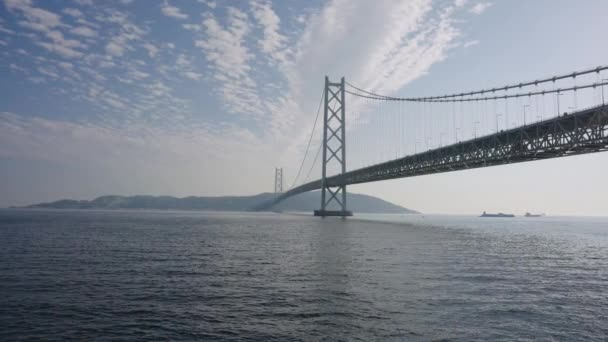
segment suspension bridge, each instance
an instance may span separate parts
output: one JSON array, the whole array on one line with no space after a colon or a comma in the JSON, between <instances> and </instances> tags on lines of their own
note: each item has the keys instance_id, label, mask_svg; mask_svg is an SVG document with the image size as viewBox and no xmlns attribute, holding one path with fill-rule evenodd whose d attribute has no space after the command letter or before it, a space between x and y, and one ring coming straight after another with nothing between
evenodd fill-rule
<instances>
[{"instance_id":1,"label":"suspension bridge","mask_svg":"<svg viewBox=\"0 0 608 342\"><path fill-rule=\"evenodd\" d=\"M283 173L281 168L275 173L275 198L256 209L268 209L288 198L307 191L321 190L319 210L314 211L315 216L351 216L347 204L346 189L347 185L539 160L605 151L608 149L608 107L606 103L608 79L608 65L520 83L466 92L426 97L399 97L383 95L381 85L369 90L346 82L344 78L337 82L331 82L327 76L315 119L301 165L290 189L283 192ZM321 174L321 179L308 181L315 170ZM321 111L323 124L317 129ZM317 148L313 158L312 150L315 143ZM347 145L350 150L347 163Z\"/></svg>"}]
</instances>

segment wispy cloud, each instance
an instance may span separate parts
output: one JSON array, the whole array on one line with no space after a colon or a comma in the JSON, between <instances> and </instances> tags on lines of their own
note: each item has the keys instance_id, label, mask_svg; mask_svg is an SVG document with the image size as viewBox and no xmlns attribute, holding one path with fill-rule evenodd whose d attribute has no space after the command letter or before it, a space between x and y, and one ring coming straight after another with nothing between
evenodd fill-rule
<instances>
[{"instance_id":1,"label":"wispy cloud","mask_svg":"<svg viewBox=\"0 0 608 342\"><path fill-rule=\"evenodd\" d=\"M468 41L463 44L463 47L466 48L479 44L479 40L470 40L472 41Z\"/></svg>"},{"instance_id":2,"label":"wispy cloud","mask_svg":"<svg viewBox=\"0 0 608 342\"><path fill-rule=\"evenodd\" d=\"M74 8L66 8L62 10L62 12L70 16L77 18L81 18L85 15L79 10Z\"/></svg>"},{"instance_id":3,"label":"wispy cloud","mask_svg":"<svg viewBox=\"0 0 608 342\"><path fill-rule=\"evenodd\" d=\"M202 31L202 27L201 25L193 24L183 24L182 26L184 29L197 32Z\"/></svg>"},{"instance_id":4,"label":"wispy cloud","mask_svg":"<svg viewBox=\"0 0 608 342\"><path fill-rule=\"evenodd\" d=\"M74 28L70 30L70 32L76 35L92 38L97 36L97 33L93 30L88 27L84 26L80 26Z\"/></svg>"},{"instance_id":5,"label":"wispy cloud","mask_svg":"<svg viewBox=\"0 0 608 342\"><path fill-rule=\"evenodd\" d=\"M258 41L262 51L267 55L276 60L284 60L283 46L286 40L286 39L280 32L280 19L273 10L269 1L259 2L255 0L252 4L252 9L253 15L259 25L261 25L263 29L263 38Z\"/></svg>"},{"instance_id":6,"label":"wispy cloud","mask_svg":"<svg viewBox=\"0 0 608 342\"><path fill-rule=\"evenodd\" d=\"M272 163L272 146L262 142L248 131L235 126L197 126L188 133L178 135L166 130L136 124L125 128L106 127L99 125L38 118L26 118L12 113L0 112L0 158L20 158L45 161L62 165L62 173L76 168L79 175L77 179L71 179L71 186L82 186L107 181L107 186L104 190L94 189L91 197L106 193L153 193L189 195L226 194L226 189L220 181L235 164L247 160L249 156L260 153L259 162L248 166L248 175L258 178L265 177L266 165ZM258 186L247 179L235 180L240 194L259 192ZM65 197L65 183L60 183L55 191ZM133 178L126 176L126 169L139 175ZM167 176L175 181L165 182ZM86 165L88 172L81 172ZM48 173L48 177L59 176ZM227 155L224 150L231 150ZM148 171L137 172L144 169Z\"/></svg>"},{"instance_id":7,"label":"wispy cloud","mask_svg":"<svg viewBox=\"0 0 608 342\"><path fill-rule=\"evenodd\" d=\"M84 54L77 49L84 47L79 41L74 39L66 39L62 33L58 28L64 25L61 20L61 16L57 14L47 10L33 6L31 1L27 0L5 0L5 5L10 12L21 15L24 19L19 21L19 25L24 28L43 34L47 40L42 40L35 34L31 36L35 43L49 51L60 55L67 58L73 58L80 57Z\"/></svg>"},{"instance_id":8,"label":"wispy cloud","mask_svg":"<svg viewBox=\"0 0 608 342\"><path fill-rule=\"evenodd\" d=\"M187 71L183 73L184 76L189 79L198 81L199 80L201 79L203 75L199 73L191 71Z\"/></svg>"},{"instance_id":9,"label":"wispy cloud","mask_svg":"<svg viewBox=\"0 0 608 342\"><path fill-rule=\"evenodd\" d=\"M146 33L146 30L129 20L127 16L123 13L115 10L108 11L109 16L103 20L110 23L120 24L120 30L112 38L106 46L106 51L113 56L122 56L126 50L134 50L134 47L130 45L132 41L140 41Z\"/></svg>"},{"instance_id":10,"label":"wispy cloud","mask_svg":"<svg viewBox=\"0 0 608 342\"><path fill-rule=\"evenodd\" d=\"M76 3L83 6L92 6L93 4L93 0L75 0Z\"/></svg>"},{"instance_id":11,"label":"wispy cloud","mask_svg":"<svg viewBox=\"0 0 608 342\"><path fill-rule=\"evenodd\" d=\"M217 3L216 1L206 0L197 0L197 2L205 4L210 8L215 8L217 7Z\"/></svg>"},{"instance_id":12,"label":"wispy cloud","mask_svg":"<svg viewBox=\"0 0 608 342\"><path fill-rule=\"evenodd\" d=\"M154 58L158 54L159 50L160 49L153 44L148 42L147 42L143 44L143 46L146 50L147 51L150 58Z\"/></svg>"},{"instance_id":13,"label":"wispy cloud","mask_svg":"<svg viewBox=\"0 0 608 342\"><path fill-rule=\"evenodd\" d=\"M175 18L180 20L184 20L188 18L188 15L181 12L181 10L177 7L171 5L167 2L166 2L162 5L161 10L161 12L166 16Z\"/></svg>"},{"instance_id":14,"label":"wispy cloud","mask_svg":"<svg viewBox=\"0 0 608 342\"><path fill-rule=\"evenodd\" d=\"M280 68L288 84L286 97L277 100L271 118L272 135L275 141L291 141L290 147L296 150L287 149L282 158L287 160L290 155L301 155L295 151L303 145L308 127L311 113L315 111L323 78L326 74L333 80L338 80L340 76L346 76L349 81L355 84L363 84L366 88L382 93L393 93L414 80L426 74L432 66L446 58L448 52L455 44L455 40L460 34L453 16L458 9L455 5L436 10L430 0L356 2L344 0L335 0L330 2L306 18L303 31L292 47L295 56ZM359 107L359 102L350 103L350 109ZM293 114L289 119L284 116L286 112ZM290 165L298 163L293 161L283 163Z\"/></svg>"},{"instance_id":15,"label":"wispy cloud","mask_svg":"<svg viewBox=\"0 0 608 342\"><path fill-rule=\"evenodd\" d=\"M474 14L478 14L477 15L481 14L487 10L492 4L488 2L480 2L471 7L469 11Z\"/></svg>"},{"instance_id":16,"label":"wispy cloud","mask_svg":"<svg viewBox=\"0 0 608 342\"><path fill-rule=\"evenodd\" d=\"M254 56L245 43L247 36L251 30L249 17L244 11L228 6L226 24L222 25L210 12L205 15L203 22L205 37L195 41L195 46L200 48L210 65L210 69L214 72L214 77L220 85L220 92L225 101L228 110L237 113L264 114L264 110L261 102L255 91L257 84L249 74Z\"/></svg>"},{"instance_id":17,"label":"wispy cloud","mask_svg":"<svg viewBox=\"0 0 608 342\"><path fill-rule=\"evenodd\" d=\"M203 12L201 16L174 6L187 6L180 2L163 2L154 14L161 20L163 15L183 21L166 23L180 30L179 39L168 39L163 35L155 35L157 22L133 14L130 10L137 7L86 1L55 11L36 7L31 0L4 0L7 8L16 18L12 26L1 22L0 31L18 28L20 36L33 41L34 47L22 51L9 48L11 54L27 57L30 63L17 59L9 65L10 72L34 83L46 83L70 95L87 114L78 124L57 120L36 121L5 113L5 123L0 134L7 141L8 124L30 133L20 135L10 130L12 144L38 133L50 140L54 134L74 133L80 136L104 136L99 142L89 139L55 142L45 141L37 145L22 144L21 149L34 148L40 156L53 154L44 150L45 146L66 146L70 144L128 144L117 137L124 135L142 143L156 145L150 131L173 147L162 151L168 156L181 148L202 159L201 146L213 146L224 163L237 163L230 156L246 157L243 151L265 152L264 161L272 164L295 165L312 123L311 116L316 110L324 76L328 74L333 81L344 75L349 81L382 93L394 93L410 82L428 73L432 67L446 58L460 34L457 15L473 9L463 0L452 1L439 8L430 0L327 1L320 7L289 17L280 17L270 1L258 0L237 7L209 1L191 4ZM218 102L213 114L190 105L195 99L187 97L189 87L200 93L210 94L209 100ZM3 36L0 45L11 45L12 40ZM255 161L251 166L263 168L262 162ZM477 41L469 41L462 46L473 46ZM193 139L198 147L189 144L187 139Z\"/></svg>"}]
</instances>

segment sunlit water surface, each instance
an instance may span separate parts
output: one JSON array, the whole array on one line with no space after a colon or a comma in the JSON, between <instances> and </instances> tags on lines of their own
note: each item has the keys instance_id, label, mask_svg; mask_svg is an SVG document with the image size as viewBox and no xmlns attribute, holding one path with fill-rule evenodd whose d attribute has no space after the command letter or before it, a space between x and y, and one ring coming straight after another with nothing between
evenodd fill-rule
<instances>
[{"instance_id":1,"label":"sunlit water surface","mask_svg":"<svg viewBox=\"0 0 608 342\"><path fill-rule=\"evenodd\" d=\"M359 215L353 219L322 219L299 215L141 211L52 211L0 210L0 340L160 340L343 341L516 340L605 340L608 335L608 218L520 218L510 219L416 215Z\"/></svg>"}]
</instances>

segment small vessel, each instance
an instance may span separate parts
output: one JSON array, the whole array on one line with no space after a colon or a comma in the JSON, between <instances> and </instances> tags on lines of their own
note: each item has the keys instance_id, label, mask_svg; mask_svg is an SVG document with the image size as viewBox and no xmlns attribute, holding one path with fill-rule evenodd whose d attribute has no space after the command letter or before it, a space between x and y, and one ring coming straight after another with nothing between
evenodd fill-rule
<instances>
[{"instance_id":1,"label":"small vessel","mask_svg":"<svg viewBox=\"0 0 608 342\"><path fill-rule=\"evenodd\" d=\"M491 217L508 218L512 218L516 216L512 214L499 213L495 214L487 213L484 211L482 215L479 217Z\"/></svg>"},{"instance_id":2,"label":"small vessel","mask_svg":"<svg viewBox=\"0 0 608 342\"><path fill-rule=\"evenodd\" d=\"M524 216L527 217L541 217L546 215L544 214L532 214L528 212L526 212Z\"/></svg>"}]
</instances>

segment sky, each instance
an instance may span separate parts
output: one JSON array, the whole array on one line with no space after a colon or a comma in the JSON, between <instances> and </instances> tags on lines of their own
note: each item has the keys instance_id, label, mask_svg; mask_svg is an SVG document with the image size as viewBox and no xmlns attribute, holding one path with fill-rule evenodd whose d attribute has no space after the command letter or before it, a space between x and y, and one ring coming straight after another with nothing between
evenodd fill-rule
<instances>
[{"instance_id":1,"label":"sky","mask_svg":"<svg viewBox=\"0 0 608 342\"><path fill-rule=\"evenodd\" d=\"M608 45L603 43L608 2L601 0L570 1L564 0L511 1L459 0L296 1L124 0L82 0L66 1L0 0L0 207L22 205L65 198L90 199L106 194L196 196L247 195L274 190L274 167L284 167L286 185L290 185L300 165L316 113L325 75L395 96L424 96L490 87L608 64ZM425 213L477 214L484 210L523 213L527 211L564 215L608 215L605 199L608 185L601 181L608 166L608 153L558 159L350 186L349 191L373 195Z\"/></svg>"}]
</instances>

